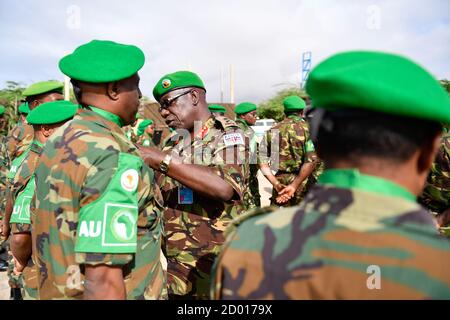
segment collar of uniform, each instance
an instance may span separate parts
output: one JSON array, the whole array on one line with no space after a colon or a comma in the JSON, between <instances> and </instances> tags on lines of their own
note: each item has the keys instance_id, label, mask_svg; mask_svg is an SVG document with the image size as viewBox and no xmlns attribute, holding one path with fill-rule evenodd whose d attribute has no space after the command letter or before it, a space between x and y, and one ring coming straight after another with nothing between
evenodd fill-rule
<instances>
[{"instance_id":1,"label":"collar of uniform","mask_svg":"<svg viewBox=\"0 0 450 320\"><path fill-rule=\"evenodd\" d=\"M195 137L199 139L202 139L214 125L215 124L215 120L214 117L210 117L204 124L201 129L197 134Z\"/></svg>"},{"instance_id":2,"label":"collar of uniform","mask_svg":"<svg viewBox=\"0 0 450 320\"><path fill-rule=\"evenodd\" d=\"M294 114L287 116L287 118L297 120L297 121L304 120L302 117Z\"/></svg>"},{"instance_id":3,"label":"collar of uniform","mask_svg":"<svg viewBox=\"0 0 450 320\"><path fill-rule=\"evenodd\" d=\"M115 114L112 113L102 109L91 106L89 106L90 109L97 114L110 121L116 123L119 127L123 127L123 122L121 118Z\"/></svg>"},{"instance_id":4,"label":"collar of uniform","mask_svg":"<svg viewBox=\"0 0 450 320\"><path fill-rule=\"evenodd\" d=\"M406 189L399 185L388 180L382 178L369 175L361 174L358 169L330 169L324 171L319 178L319 184L326 185L332 185L339 188L352 189L356 189L368 192L380 194L393 197L402 198L412 202L416 202L416 197Z\"/></svg>"},{"instance_id":5,"label":"collar of uniform","mask_svg":"<svg viewBox=\"0 0 450 320\"><path fill-rule=\"evenodd\" d=\"M33 140L32 145L31 143L30 151L31 151L37 154L41 154L43 150L44 146L45 145L41 142L37 140Z\"/></svg>"},{"instance_id":6,"label":"collar of uniform","mask_svg":"<svg viewBox=\"0 0 450 320\"><path fill-rule=\"evenodd\" d=\"M235 122L240 123L242 123L245 127L249 127L249 126L245 120L238 118L240 119L236 119Z\"/></svg>"}]
</instances>

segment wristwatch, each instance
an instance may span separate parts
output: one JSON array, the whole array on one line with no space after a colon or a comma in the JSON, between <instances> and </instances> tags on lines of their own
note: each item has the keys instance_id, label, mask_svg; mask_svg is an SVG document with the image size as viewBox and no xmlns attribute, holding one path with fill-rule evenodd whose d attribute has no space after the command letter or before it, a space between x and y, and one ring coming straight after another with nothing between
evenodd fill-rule
<instances>
[{"instance_id":1,"label":"wristwatch","mask_svg":"<svg viewBox=\"0 0 450 320\"><path fill-rule=\"evenodd\" d=\"M164 173L167 173L168 169L169 171L169 166L172 158L171 154L167 154L164 158L160 163L159 166L159 170Z\"/></svg>"}]
</instances>

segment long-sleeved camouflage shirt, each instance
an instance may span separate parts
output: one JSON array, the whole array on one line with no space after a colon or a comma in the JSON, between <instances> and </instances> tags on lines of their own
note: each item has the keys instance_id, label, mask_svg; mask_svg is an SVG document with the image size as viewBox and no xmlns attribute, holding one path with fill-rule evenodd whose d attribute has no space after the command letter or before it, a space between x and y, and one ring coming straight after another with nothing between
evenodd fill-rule
<instances>
[{"instance_id":1,"label":"long-sleeved camouflage shirt","mask_svg":"<svg viewBox=\"0 0 450 320\"><path fill-rule=\"evenodd\" d=\"M158 180L166 207L164 214L165 226L165 249L168 262L168 276L169 294L202 298L209 297L210 273L213 262L225 239L223 233L230 221L240 215L244 209L242 200L245 180L248 169L245 160L247 152L242 131L238 128L235 122L224 117L209 118L199 133L191 142L180 138L180 133L174 132L165 142L161 150L174 153L186 163L198 164L214 168L217 174L233 187L235 195L231 201L227 202L218 201L207 197L183 186L177 181L162 174Z\"/></svg>"}]
</instances>

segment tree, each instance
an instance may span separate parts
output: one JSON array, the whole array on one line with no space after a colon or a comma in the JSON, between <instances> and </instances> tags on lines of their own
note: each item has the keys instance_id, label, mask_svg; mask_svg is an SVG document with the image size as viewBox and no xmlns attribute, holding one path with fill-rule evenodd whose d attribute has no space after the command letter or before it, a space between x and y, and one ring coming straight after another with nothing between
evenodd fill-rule
<instances>
[{"instance_id":1,"label":"tree","mask_svg":"<svg viewBox=\"0 0 450 320\"><path fill-rule=\"evenodd\" d=\"M25 88L21 83L13 81L6 81L6 86L4 89L0 89L0 104L5 105L5 113L4 117L6 118L8 125L8 130L14 126L18 119L18 114L17 110L19 105L20 105L23 98L22 93Z\"/></svg>"},{"instance_id":2,"label":"tree","mask_svg":"<svg viewBox=\"0 0 450 320\"><path fill-rule=\"evenodd\" d=\"M309 99L305 91L297 87L289 87L291 88L284 89L280 91L273 97L259 104L258 110L257 111L259 118L266 118L273 119L277 121L280 121L284 119L283 102L284 98L291 95L295 95L299 96L304 99L308 102Z\"/></svg>"}]
</instances>

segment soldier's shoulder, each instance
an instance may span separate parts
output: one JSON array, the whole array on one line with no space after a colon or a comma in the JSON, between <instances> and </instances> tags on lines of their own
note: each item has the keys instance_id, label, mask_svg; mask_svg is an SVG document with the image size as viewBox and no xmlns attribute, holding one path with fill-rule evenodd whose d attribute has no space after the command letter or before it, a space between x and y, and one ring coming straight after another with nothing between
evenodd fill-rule
<instances>
[{"instance_id":1,"label":"soldier's shoulder","mask_svg":"<svg viewBox=\"0 0 450 320\"><path fill-rule=\"evenodd\" d=\"M235 121L224 116L219 116L215 117L215 127L220 130L225 132L229 131L242 130L239 126Z\"/></svg>"},{"instance_id":2,"label":"soldier's shoulder","mask_svg":"<svg viewBox=\"0 0 450 320\"><path fill-rule=\"evenodd\" d=\"M73 119L67 122L56 130L45 145L45 149L54 148L62 148L66 147L78 155L83 154L89 155L89 157L95 157L98 153L102 153L106 154L110 152L118 153L116 152L121 149L120 147L120 142L111 130L102 126L95 122L91 121L87 118L76 115Z\"/></svg>"}]
</instances>

